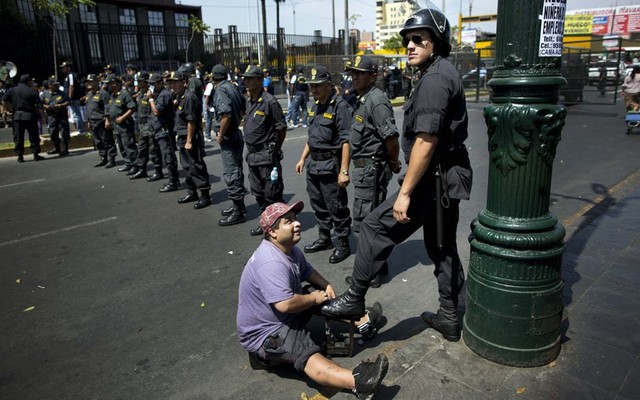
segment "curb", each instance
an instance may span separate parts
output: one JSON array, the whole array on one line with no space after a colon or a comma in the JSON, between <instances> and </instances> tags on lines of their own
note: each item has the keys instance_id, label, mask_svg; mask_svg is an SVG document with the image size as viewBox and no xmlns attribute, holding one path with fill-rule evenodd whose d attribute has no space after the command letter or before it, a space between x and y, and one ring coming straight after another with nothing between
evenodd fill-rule
<instances>
[{"instance_id":1,"label":"curb","mask_svg":"<svg viewBox=\"0 0 640 400\"><path fill-rule=\"evenodd\" d=\"M94 148L94 144L92 136L75 134L70 137L69 145L69 149L90 148ZM41 153L44 153L54 148L53 143L49 138L42 138L41 136L41 141L40 145ZM15 152L13 147L0 150L0 158L15 157L17 156ZM30 149L27 145L25 139L25 144L24 155L28 155L32 154Z\"/></svg>"}]
</instances>

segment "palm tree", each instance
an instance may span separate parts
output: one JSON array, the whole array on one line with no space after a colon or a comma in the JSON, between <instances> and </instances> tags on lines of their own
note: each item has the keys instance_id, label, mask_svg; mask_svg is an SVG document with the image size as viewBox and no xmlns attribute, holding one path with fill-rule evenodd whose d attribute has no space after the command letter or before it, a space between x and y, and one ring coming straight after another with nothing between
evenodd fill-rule
<instances>
[{"instance_id":1,"label":"palm tree","mask_svg":"<svg viewBox=\"0 0 640 400\"><path fill-rule=\"evenodd\" d=\"M276 29L277 39L277 45L278 67L278 76L280 79L282 86L285 79L282 79L283 71L283 60L282 55L283 39L284 39L280 33L280 3L284 3L286 0L274 0L276 3L277 31ZM284 91L284 86L282 88Z\"/></svg>"},{"instance_id":2,"label":"palm tree","mask_svg":"<svg viewBox=\"0 0 640 400\"><path fill-rule=\"evenodd\" d=\"M263 39L264 53L263 51L265 63L268 61L268 47L267 28L266 7L266 0L261 0L262 17L263 21Z\"/></svg>"}]
</instances>

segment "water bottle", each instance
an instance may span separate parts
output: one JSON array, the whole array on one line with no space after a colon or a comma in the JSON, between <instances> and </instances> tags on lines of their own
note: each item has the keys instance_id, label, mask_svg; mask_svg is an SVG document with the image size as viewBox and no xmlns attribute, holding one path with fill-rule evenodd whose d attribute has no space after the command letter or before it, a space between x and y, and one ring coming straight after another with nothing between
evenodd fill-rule
<instances>
[{"instance_id":1,"label":"water bottle","mask_svg":"<svg viewBox=\"0 0 640 400\"><path fill-rule=\"evenodd\" d=\"M270 179L273 183L274 182L278 180L278 171L277 167L274 167L270 174Z\"/></svg>"}]
</instances>

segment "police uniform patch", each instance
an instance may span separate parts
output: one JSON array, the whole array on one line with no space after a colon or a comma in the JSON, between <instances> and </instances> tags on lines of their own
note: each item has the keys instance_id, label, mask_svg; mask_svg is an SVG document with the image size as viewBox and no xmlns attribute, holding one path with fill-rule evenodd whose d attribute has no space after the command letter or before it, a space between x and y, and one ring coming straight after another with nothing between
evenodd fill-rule
<instances>
[{"instance_id":1,"label":"police uniform patch","mask_svg":"<svg viewBox=\"0 0 640 400\"><path fill-rule=\"evenodd\" d=\"M323 116L324 118L329 119L333 119L333 114L329 113L324 113Z\"/></svg>"},{"instance_id":2,"label":"police uniform patch","mask_svg":"<svg viewBox=\"0 0 640 400\"><path fill-rule=\"evenodd\" d=\"M93 98L93 100L99 100L100 99L99 95L94 95Z\"/></svg>"},{"instance_id":3,"label":"police uniform patch","mask_svg":"<svg viewBox=\"0 0 640 400\"><path fill-rule=\"evenodd\" d=\"M363 117L359 115L355 115L355 121L359 123L362 123L364 119L363 118Z\"/></svg>"},{"instance_id":4,"label":"police uniform patch","mask_svg":"<svg viewBox=\"0 0 640 400\"><path fill-rule=\"evenodd\" d=\"M361 61L361 56L357 56L355 59L354 67L358 67Z\"/></svg>"},{"instance_id":5,"label":"police uniform patch","mask_svg":"<svg viewBox=\"0 0 640 400\"><path fill-rule=\"evenodd\" d=\"M311 73L312 74L311 79L314 80L315 80L317 73L317 72L316 68L312 68Z\"/></svg>"},{"instance_id":6,"label":"police uniform patch","mask_svg":"<svg viewBox=\"0 0 640 400\"><path fill-rule=\"evenodd\" d=\"M308 111L308 116L311 117L315 116L315 112L313 111Z\"/></svg>"},{"instance_id":7,"label":"police uniform patch","mask_svg":"<svg viewBox=\"0 0 640 400\"><path fill-rule=\"evenodd\" d=\"M265 114L265 112L259 110L255 112L254 117L257 116L264 116Z\"/></svg>"}]
</instances>

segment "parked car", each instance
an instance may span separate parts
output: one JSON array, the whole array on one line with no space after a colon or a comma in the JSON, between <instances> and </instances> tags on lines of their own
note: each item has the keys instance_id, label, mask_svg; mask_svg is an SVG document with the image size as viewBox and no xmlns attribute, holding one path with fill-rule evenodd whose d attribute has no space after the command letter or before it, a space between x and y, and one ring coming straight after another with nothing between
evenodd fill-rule
<instances>
[{"instance_id":1,"label":"parked car","mask_svg":"<svg viewBox=\"0 0 640 400\"><path fill-rule=\"evenodd\" d=\"M589 68L589 84L593 85L597 83L599 79L600 71L601 66L605 66L607 70L607 75L606 80L607 84L614 85L616 82L621 83L626 75L626 65L622 62L618 63L617 61L605 61L594 64Z\"/></svg>"},{"instance_id":2,"label":"parked car","mask_svg":"<svg viewBox=\"0 0 640 400\"><path fill-rule=\"evenodd\" d=\"M466 73L462 75L463 84L465 88L476 88L478 85L482 88L486 87L486 83L492 77L493 73L493 67L481 67L479 71L479 77L478 74L478 69L473 69ZM478 83L478 78L480 79Z\"/></svg>"}]
</instances>

